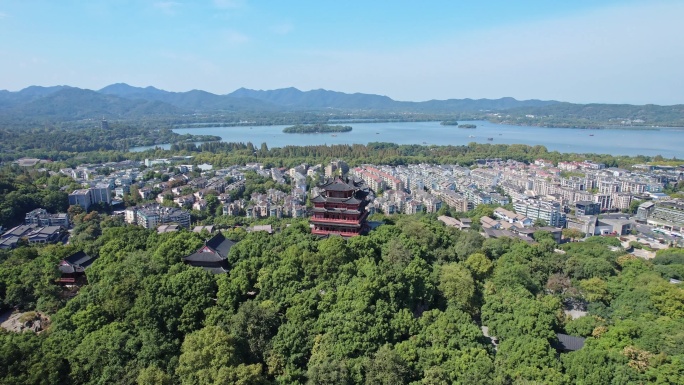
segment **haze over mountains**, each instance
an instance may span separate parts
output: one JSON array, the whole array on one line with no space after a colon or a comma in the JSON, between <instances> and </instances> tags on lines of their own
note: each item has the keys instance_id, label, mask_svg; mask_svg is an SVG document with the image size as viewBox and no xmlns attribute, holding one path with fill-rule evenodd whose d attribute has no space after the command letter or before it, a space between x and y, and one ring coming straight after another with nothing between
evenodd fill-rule
<instances>
[{"instance_id":1,"label":"haze over mountains","mask_svg":"<svg viewBox=\"0 0 684 385\"><path fill-rule=\"evenodd\" d=\"M40 87L32 86L16 92L0 91L0 114L7 116L18 115L50 118L79 119L102 115L121 118L133 118L143 116L163 116L206 112L265 112L308 111L327 109L392 111L434 113L446 113L487 110L501 110L519 107L544 107L558 102L533 100L521 101L512 98L490 99L453 99L440 101L410 102L395 101L386 96L357 93L353 94L324 90L301 91L295 88L289 88L265 91L241 88L229 94L219 95L200 90L181 92L171 92L151 87L135 87L120 82L96 91L66 86Z\"/></svg>"},{"instance_id":2,"label":"haze over mountains","mask_svg":"<svg viewBox=\"0 0 684 385\"><path fill-rule=\"evenodd\" d=\"M435 117L454 116L460 118L485 118L487 113L507 111L505 115L515 116L520 124L543 125L529 119L530 116L546 116L553 119L550 124L577 126L578 122L586 128L596 124L607 124L624 119L636 120L646 124L664 124L684 126L684 105L666 106L647 105L643 106L600 104L576 104L554 101L528 100L518 100L508 97L497 99L462 99L434 100L419 102L396 101L386 96L358 93L350 94L322 89L307 91L290 88L263 91L241 88L229 94L219 95L200 90L193 90L185 92L171 92L151 87L136 87L118 82L96 91L67 86L40 87L32 86L16 92L0 90L0 122L50 122L105 118L113 120L149 119L201 115L207 116L238 115L252 116L256 115L301 112L318 113L332 111L343 113L350 111L363 112L365 116L410 113ZM506 118L490 117L495 120Z\"/></svg>"}]
</instances>

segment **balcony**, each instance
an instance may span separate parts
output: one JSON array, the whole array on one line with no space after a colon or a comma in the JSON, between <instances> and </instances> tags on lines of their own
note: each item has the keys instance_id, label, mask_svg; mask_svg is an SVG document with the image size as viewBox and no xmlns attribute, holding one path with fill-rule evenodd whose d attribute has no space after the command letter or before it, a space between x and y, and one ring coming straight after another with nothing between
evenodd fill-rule
<instances>
[{"instance_id":1,"label":"balcony","mask_svg":"<svg viewBox=\"0 0 684 385\"><path fill-rule=\"evenodd\" d=\"M355 225L360 226L361 219L353 220L345 220L339 219L325 218L321 218L311 217L309 221L313 223L328 224L342 224Z\"/></svg>"},{"instance_id":2,"label":"balcony","mask_svg":"<svg viewBox=\"0 0 684 385\"><path fill-rule=\"evenodd\" d=\"M311 233L315 235L323 235L321 236L330 235L339 235L345 237L350 237L359 235L359 233L353 232L346 232L334 231L320 230L312 229Z\"/></svg>"}]
</instances>

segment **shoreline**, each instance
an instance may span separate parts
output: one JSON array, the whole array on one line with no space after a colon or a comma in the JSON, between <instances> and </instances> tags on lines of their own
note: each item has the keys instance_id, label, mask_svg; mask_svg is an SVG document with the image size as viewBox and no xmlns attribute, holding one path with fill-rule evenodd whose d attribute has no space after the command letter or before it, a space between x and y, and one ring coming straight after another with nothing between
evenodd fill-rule
<instances>
[{"instance_id":1,"label":"shoreline","mask_svg":"<svg viewBox=\"0 0 684 385\"><path fill-rule=\"evenodd\" d=\"M521 123L509 121L503 121L499 122L486 119L480 119L476 120L461 120L462 123L480 121L484 121L496 125L505 125L521 127L529 127L559 129L594 130L613 130L636 131L659 131L663 129L667 129L684 130L684 126L628 126L608 125L591 127L540 125L528 123ZM224 123L216 122L217 123L183 124L173 125L171 129L196 129L219 128L259 127L280 126L290 126L294 124L273 123L239 122ZM335 120L324 123L299 123L302 124L363 124L388 123L407 123L430 122L444 122L440 119L413 120L393 119L383 119L379 120L373 119L353 119L349 120Z\"/></svg>"}]
</instances>

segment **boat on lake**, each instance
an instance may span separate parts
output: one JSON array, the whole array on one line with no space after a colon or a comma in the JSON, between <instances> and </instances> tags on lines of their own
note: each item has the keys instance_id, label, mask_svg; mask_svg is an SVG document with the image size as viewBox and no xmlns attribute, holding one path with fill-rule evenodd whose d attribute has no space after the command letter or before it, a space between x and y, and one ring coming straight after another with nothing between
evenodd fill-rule
<instances>
[{"instance_id":1,"label":"boat on lake","mask_svg":"<svg viewBox=\"0 0 684 385\"><path fill-rule=\"evenodd\" d=\"M486 139L489 141L493 141L493 137L490 137Z\"/></svg>"}]
</instances>

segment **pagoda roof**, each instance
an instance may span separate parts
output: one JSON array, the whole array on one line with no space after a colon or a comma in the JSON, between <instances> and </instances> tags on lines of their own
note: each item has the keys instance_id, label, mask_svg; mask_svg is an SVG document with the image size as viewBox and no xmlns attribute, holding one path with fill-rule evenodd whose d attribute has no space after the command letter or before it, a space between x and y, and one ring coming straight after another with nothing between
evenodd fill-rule
<instances>
[{"instance_id":1,"label":"pagoda roof","mask_svg":"<svg viewBox=\"0 0 684 385\"><path fill-rule=\"evenodd\" d=\"M327 201L326 198L319 195L318 195L310 200L314 203L323 203Z\"/></svg>"},{"instance_id":2,"label":"pagoda roof","mask_svg":"<svg viewBox=\"0 0 684 385\"><path fill-rule=\"evenodd\" d=\"M236 243L232 241L225 238L221 232L219 232L206 242L206 245L210 247L223 257L227 257L230 248Z\"/></svg>"},{"instance_id":3,"label":"pagoda roof","mask_svg":"<svg viewBox=\"0 0 684 385\"><path fill-rule=\"evenodd\" d=\"M84 269L90 266L93 261L92 257L88 256L85 252L81 251L73 254L63 260L69 264L82 266Z\"/></svg>"},{"instance_id":4,"label":"pagoda roof","mask_svg":"<svg viewBox=\"0 0 684 385\"><path fill-rule=\"evenodd\" d=\"M362 201L352 196L352 197L349 198L343 201L344 203L351 204L358 204L362 202Z\"/></svg>"},{"instance_id":5,"label":"pagoda roof","mask_svg":"<svg viewBox=\"0 0 684 385\"><path fill-rule=\"evenodd\" d=\"M339 178L337 178L324 184L319 187L324 190L329 191L350 191L355 190L358 188L352 184L343 181Z\"/></svg>"},{"instance_id":6,"label":"pagoda roof","mask_svg":"<svg viewBox=\"0 0 684 385\"><path fill-rule=\"evenodd\" d=\"M220 262L225 260L231 247L236 243L227 239L219 232L210 239L205 242L205 245L196 252L182 259L185 261L190 262L215 263Z\"/></svg>"},{"instance_id":7,"label":"pagoda roof","mask_svg":"<svg viewBox=\"0 0 684 385\"><path fill-rule=\"evenodd\" d=\"M205 270L213 274L224 274L228 272L228 270L223 267L203 267Z\"/></svg>"},{"instance_id":8,"label":"pagoda roof","mask_svg":"<svg viewBox=\"0 0 684 385\"><path fill-rule=\"evenodd\" d=\"M328 220L319 220L315 218L310 218L310 221L313 223L321 222L319 223L322 225L333 227L344 227L357 228L361 227L361 223L348 223L336 222L332 223Z\"/></svg>"},{"instance_id":9,"label":"pagoda roof","mask_svg":"<svg viewBox=\"0 0 684 385\"><path fill-rule=\"evenodd\" d=\"M579 350L583 347L585 342L585 338L567 335L565 334L557 333L557 342L550 344L556 349L562 351L575 351Z\"/></svg>"},{"instance_id":10,"label":"pagoda roof","mask_svg":"<svg viewBox=\"0 0 684 385\"><path fill-rule=\"evenodd\" d=\"M60 272L66 274L78 273L82 273L93 263L93 259L82 251L73 254L61 261L58 268Z\"/></svg>"},{"instance_id":11,"label":"pagoda roof","mask_svg":"<svg viewBox=\"0 0 684 385\"><path fill-rule=\"evenodd\" d=\"M336 203L343 203L347 204L356 205L362 202L362 201L352 196L352 197L345 198L333 197L326 197L328 198L318 196L316 196L321 198L320 200L316 200L316 198L312 199L313 204L314 203L323 203L327 202Z\"/></svg>"},{"instance_id":12,"label":"pagoda roof","mask_svg":"<svg viewBox=\"0 0 684 385\"><path fill-rule=\"evenodd\" d=\"M79 266L76 266L68 264L60 264L59 268L58 268L61 273L66 274L72 274L77 272L79 273L83 273L84 269Z\"/></svg>"},{"instance_id":13,"label":"pagoda roof","mask_svg":"<svg viewBox=\"0 0 684 385\"><path fill-rule=\"evenodd\" d=\"M188 256L183 258L186 262L216 263L224 261L226 257L223 257L214 252L210 252L204 251L204 248L199 251Z\"/></svg>"}]
</instances>

